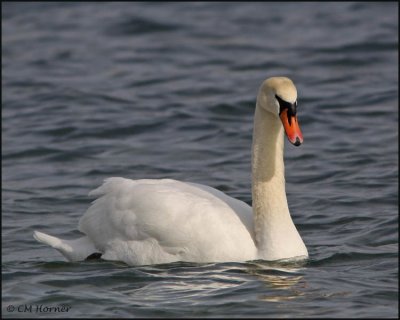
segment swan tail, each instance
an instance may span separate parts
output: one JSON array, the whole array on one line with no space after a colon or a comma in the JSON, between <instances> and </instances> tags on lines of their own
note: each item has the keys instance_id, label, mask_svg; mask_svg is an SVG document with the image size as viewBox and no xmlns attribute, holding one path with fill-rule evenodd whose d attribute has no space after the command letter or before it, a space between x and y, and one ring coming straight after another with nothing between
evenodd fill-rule
<instances>
[{"instance_id":1,"label":"swan tail","mask_svg":"<svg viewBox=\"0 0 400 320\"><path fill-rule=\"evenodd\" d=\"M48 245L61 253L65 257L70 261L80 261L84 260L89 257L92 258L95 253L97 258L101 256L101 255L92 242L87 236L78 239L72 240L65 240L43 233L38 231L34 231L33 236L38 242Z\"/></svg>"}]
</instances>

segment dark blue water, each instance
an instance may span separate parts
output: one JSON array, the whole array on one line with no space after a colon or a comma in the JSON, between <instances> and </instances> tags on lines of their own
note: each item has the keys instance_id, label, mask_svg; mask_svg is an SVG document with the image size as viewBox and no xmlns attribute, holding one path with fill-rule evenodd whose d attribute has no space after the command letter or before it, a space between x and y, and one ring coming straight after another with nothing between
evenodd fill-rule
<instances>
[{"instance_id":1,"label":"dark blue water","mask_svg":"<svg viewBox=\"0 0 400 320\"><path fill-rule=\"evenodd\" d=\"M398 313L398 3L200 3L11 3L2 3L2 311L4 317L283 317L396 317ZM285 159L288 202L294 220L309 250L311 260L301 265L286 265L264 262L204 264L187 263L134 267L119 263L100 261L69 263L57 252L34 241L31 233L36 229L66 238L76 238L78 220L90 204L88 192L101 184L104 178L114 176L133 178L171 178L207 184L251 204L250 158L253 114L258 87L265 78L277 75L289 76L295 83L299 93L299 118L305 142L299 149L286 144Z\"/></svg>"}]
</instances>

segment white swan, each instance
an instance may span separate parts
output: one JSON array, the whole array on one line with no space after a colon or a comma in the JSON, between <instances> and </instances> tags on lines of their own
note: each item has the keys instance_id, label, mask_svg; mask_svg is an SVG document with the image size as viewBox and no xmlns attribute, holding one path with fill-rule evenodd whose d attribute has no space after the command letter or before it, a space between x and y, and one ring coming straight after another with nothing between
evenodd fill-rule
<instances>
[{"instance_id":1,"label":"white swan","mask_svg":"<svg viewBox=\"0 0 400 320\"><path fill-rule=\"evenodd\" d=\"M252 186L253 208L241 201L233 198L209 186L166 179L158 180L133 180L114 177L105 180L104 184L89 194L98 197L79 221L79 229L86 236L75 240L64 240L36 231L33 238L58 250L70 261L84 260L88 257L100 257L106 260L119 260L131 265L166 263L177 261L210 262L245 261L259 259L269 260L292 259L303 259L308 257L308 252L290 216L286 196L285 187L283 153L284 147L284 130L291 143L297 146L304 141L297 121L297 91L292 81L284 77L272 77L263 82L258 92L254 121L252 156Z\"/></svg>"}]
</instances>

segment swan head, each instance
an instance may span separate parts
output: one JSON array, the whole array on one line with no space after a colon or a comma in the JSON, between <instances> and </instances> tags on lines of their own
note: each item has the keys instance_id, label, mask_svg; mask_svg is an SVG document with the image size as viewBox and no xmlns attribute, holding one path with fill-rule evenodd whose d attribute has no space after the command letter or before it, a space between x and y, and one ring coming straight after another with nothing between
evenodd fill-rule
<instances>
[{"instance_id":1,"label":"swan head","mask_svg":"<svg viewBox=\"0 0 400 320\"><path fill-rule=\"evenodd\" d=\"M257 103L265 110L271 113L281 120L287 137L288 139L293 145L298 146L303 142L303 137L298 123L297 114L297 91L295 86L289 78L283 77L272 77L265 80L261 86L258 94Z\"/></svg>"}]
</instances>

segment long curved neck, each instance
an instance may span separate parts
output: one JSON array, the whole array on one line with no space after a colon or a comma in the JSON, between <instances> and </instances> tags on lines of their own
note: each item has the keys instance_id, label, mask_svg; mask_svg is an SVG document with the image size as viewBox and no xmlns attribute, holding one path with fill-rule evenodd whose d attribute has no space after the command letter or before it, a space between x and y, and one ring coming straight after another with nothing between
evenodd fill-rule
<instances>
[{"instance_id":1,"label":"long curved neck","mask_svg":"<svg viewBox=\"0 0 400 320\"><path fill-rule=\"evenodd\" d=\"M284 151L284 136L283 127L278 117L266 111L257 103L255 114L252 153L252 186L253 208L256 246L257 246L260 258L271 260L281 259L303 254L301 247L305 247L294 225L290 215L286 197L285 186L283 153ZM299 248L292 248L298 246Z\"/></svg>"}]
</instances>

